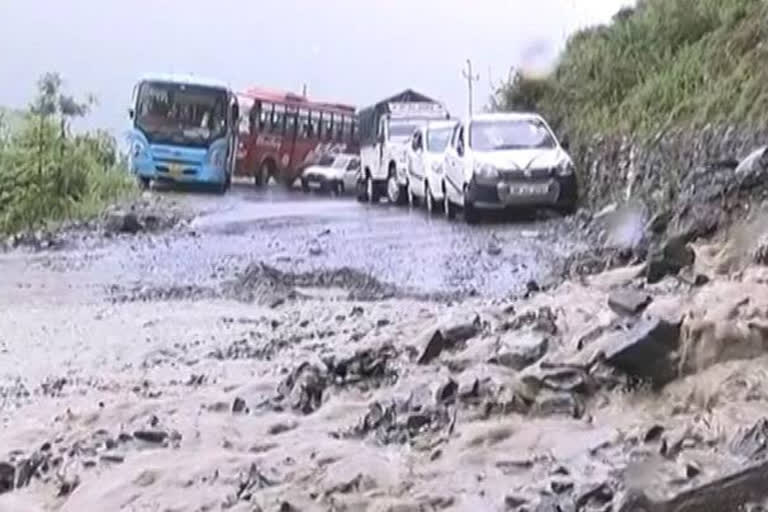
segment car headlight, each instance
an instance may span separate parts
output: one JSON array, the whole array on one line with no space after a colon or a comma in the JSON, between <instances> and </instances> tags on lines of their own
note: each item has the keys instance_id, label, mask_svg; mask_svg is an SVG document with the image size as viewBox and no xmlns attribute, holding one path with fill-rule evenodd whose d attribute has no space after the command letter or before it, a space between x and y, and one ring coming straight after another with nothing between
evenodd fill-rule
<instances>
[{"instance_id":1,"label":"car headlight","mask_svg":"<svg viewBox=\"0 0 768 512\"><path fill-rule=\"evenodd\" d=\"M432 162L431 167L432 171L436 173L440 173L442 170L442 163L440 162Z\"/></svg>"},{"instance_id":2,"label":"car headlight","mask_svg":"<svg viewBox=\"0 0 768 512\"><path fill-rule=\"evenodd\" d=\"M487 180L494 180L499 178L499 173L497 168L491 164L485 163L476 162L474 166L474 172L477 177Z\"/></svg>"},{"instance_id":3,"label":"car headlight","mask_svg":"<svg viewBox=\"0 0 768 512\"><path fill-rule=\"evenodd\" d=\"M574 170L573 163L569 160L564 160L557 166L556 171L558 176L568 176L573 174Z\"/></svg>"},{"instance_id":4,"label":"car headlight","mask_svg":"<svg viewBox=\"0 0 768 512\"><path fill-rule=\"evenodd\" d=\"M212 167L217 168L221 168L225 166L226 154L226 147L221 147L214 150L211 154L210 159L210 163Z\"/></svg>"}]
</instances>

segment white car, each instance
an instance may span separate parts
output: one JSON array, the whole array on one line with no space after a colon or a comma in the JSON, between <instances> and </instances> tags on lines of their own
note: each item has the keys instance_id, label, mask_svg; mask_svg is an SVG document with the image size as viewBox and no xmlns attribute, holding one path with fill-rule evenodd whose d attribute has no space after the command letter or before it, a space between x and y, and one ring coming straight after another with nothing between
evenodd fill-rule
<instances>
[{"instance_id":1,"label":"white car","mask_svg":"<svg viewBox=\"0 0 768 512\"><path fill-rule=\"evenodd\" d=\"M484 210L495 210L513 207L528 207L547 206L570 212L575 209L577 198L577 186L572 159L541 115L526 113L496 113L476 115L457 125L445 154L443 188L444 194L443 209L447 217L452 218L458 208L463 208L466 222L476 222Z\"/></svg>"},{"instance_id":2,"label":"white car","mask_svg":"<svg viewBox=\"0 0 768 512\"><path fill-rule=\"evenodd\" d=\"M443 176L444 155L458 121L454 120L447 121L431 121L422 127L417 128L412 137L409 145L408 160L408 186L407 190L409 203L413 205L417 202L423 200L427 209L430 213L437 209L443 200L442 184Z\"/></svg>"},{"instance_id":3,"label":"white car","mask_svg":"<svg viewBox=\"0 0 768 512\"><path fill-rule=\"evenodd\" d=\"M303 172L301 178L302 189L306 192L317 190L342 195L346 191L354 191L358 178L360 167L360 159L358 155L339 154L323 156L317 163L306 168Z\"/></svg>"}]
</instances>

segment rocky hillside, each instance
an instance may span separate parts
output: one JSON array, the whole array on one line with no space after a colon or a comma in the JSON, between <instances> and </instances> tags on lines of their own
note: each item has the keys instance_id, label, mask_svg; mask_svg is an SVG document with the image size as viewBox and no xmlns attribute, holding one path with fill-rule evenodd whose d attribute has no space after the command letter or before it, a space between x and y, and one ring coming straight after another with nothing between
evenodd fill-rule
<instances>
[{"instance_id":1,"label":"rocky hillside","mask_svg":"<svg viewBox=\"0 0 768 512\"><path fill-rule=\"evenodd\" d=\"M760 0L641 0L635 8L622 10L609 25L589 28L572 36L554 72L548 77L527 77L519 73L499 89L492 102L497 109L536 109L547 115L560 132L569 136L581 171L585 202L595 207L629 197L642 200L656 209L676 202L681 184L693 170L713 163L742 158L765 140L763 126L768 113L768 72L763 64L767 55L768 4Z\"/></svg>"}]
</instances>

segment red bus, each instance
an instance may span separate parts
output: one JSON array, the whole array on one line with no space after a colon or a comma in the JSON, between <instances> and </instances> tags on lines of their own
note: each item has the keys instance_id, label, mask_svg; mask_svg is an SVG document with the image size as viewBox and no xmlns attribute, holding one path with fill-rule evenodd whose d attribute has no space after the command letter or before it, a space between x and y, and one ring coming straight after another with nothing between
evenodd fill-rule
<instances>
[{"instance_id":1,"label":"red bus","mask_svg":"<svg viewBox=\"0 0 768 512\"><path fill-rule=\"evenodd\" d=\"M252 88L238 94L241 115L240 122L238 155L235 176L254 177L256 186L264 186L270 178L291 187L306 166L314 164L324 155L331 153L359 153L358 122L354 106L311 101L302 96L287 92L258 88Z\"/></svg>"}]
</instances>

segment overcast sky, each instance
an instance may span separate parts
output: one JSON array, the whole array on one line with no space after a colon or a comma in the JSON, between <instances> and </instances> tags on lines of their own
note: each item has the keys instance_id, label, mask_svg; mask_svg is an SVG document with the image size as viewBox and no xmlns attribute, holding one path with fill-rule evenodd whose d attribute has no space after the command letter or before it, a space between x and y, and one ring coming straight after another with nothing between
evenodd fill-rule
<instances>
[{"instance_id":1,"label":"overcast sky","mask_svg":"<svg viewBox=\"0 0 768 512\"><path fill-rule=\"evenodd\" d=\"M540 67L552 62L567 33L581 26L606 21L630 0L220 0L216 1L188 0L0 0L0 105L23 106L30 100L35 80L46 71L60 71L72 93L95 93L100 103L87 124L106 127L118 134L126 127L129 95L136 77L146 72L190 72L224 79L237 88L258 85L299 91L305 82L311 97L365 106L409 86L445 101L455 113L465 113L467 92L460 71L470 57L481 80L476 84L475 105L486 104L491 82L507 75L511 66Z\"/></svg>"}]
</instances>

